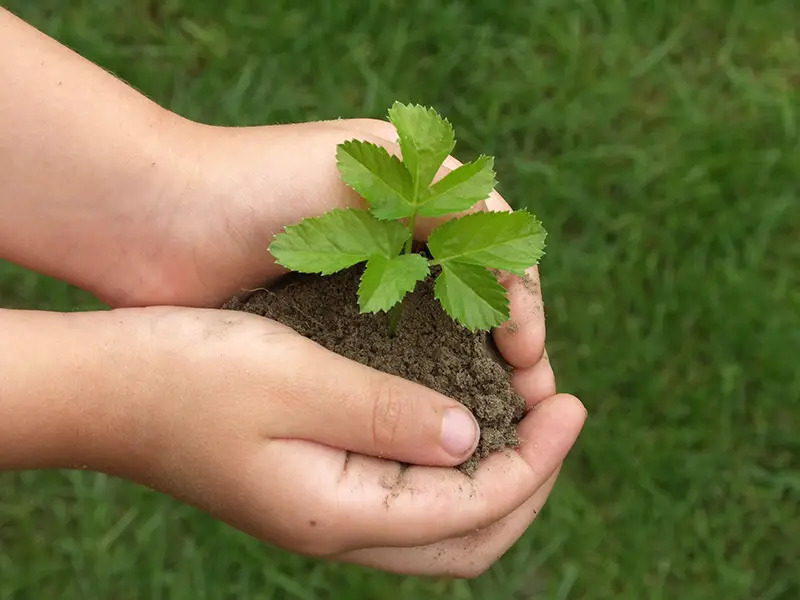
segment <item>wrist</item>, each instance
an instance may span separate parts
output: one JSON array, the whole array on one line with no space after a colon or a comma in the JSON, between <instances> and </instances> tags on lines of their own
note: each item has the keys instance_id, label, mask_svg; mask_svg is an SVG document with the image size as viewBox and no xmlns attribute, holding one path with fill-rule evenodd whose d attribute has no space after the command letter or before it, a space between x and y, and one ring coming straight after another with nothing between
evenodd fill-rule
<instances>
[{"instance_id":1,"label":"wrist","mask_svg":"<svg viewBox=\"0 0 800 600\"><path fill-rule=\"evenodd\" d=\"M123 428L124 406L113 393L111 384L115 367L115 345L112 320L107 313L58 313L0 310L0 346L15 350L4 353L0 374L0 469L65 468L88 468L106 470L112 467L108 459L116 437Z\"/></svg>"},{"instance_id":2,"label":"wrist","mask_svg":"<svg viewBox=\"0 0 800 600\"><path fill-rule=\"evenodd\" d=\"M154 103L132 88L7 12L0 10L0 148L0 257L89 290L111 305L127 304L140 287L153 287L159 278L170 279L149 266L169 250L160 243L171 238L176 221L163 200L177 197L188 181L181 177L186 148L181 145L188 122Z\"/></svg>"},{"instance_id":3,"label":"wrist","mask_svg":"<svg viewBox=\"0 0 800 600\"><path fill-rule=\"evenodd\" d=\"M196 211L201 210L195 197L199 167L192 144L195 124L159 106L151 105L151 119L140 125L136 134L141 139L126 169L117 175L115 185L120 191L119 195L105 200L111 214L110 236L104 236L106 257L91 271L90 282L83 286L111 307L129 307L171 303L170 298L186 276L186 263L180 258L187 255L196 237L192 222ZM104 200L98 197L93 203L102 208Z\"/></svg>"}]
</instances>

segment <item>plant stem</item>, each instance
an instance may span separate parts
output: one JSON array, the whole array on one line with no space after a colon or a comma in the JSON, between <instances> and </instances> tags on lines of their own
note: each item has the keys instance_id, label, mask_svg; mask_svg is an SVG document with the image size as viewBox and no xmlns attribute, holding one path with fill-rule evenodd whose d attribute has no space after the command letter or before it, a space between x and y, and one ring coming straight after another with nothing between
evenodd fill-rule
<instances>
[{"instance_id":1,"label":"plant stem","mask_svg":"<svg viewBox=\"0 0 800 600\"><path fill-rule=\"evenodd\" d=\"M409 233L408 238L405 244L404 251L405 254L410 254L412 249L414 237L414 232L416 217L416 211L410 216L408 225Z\"/></svg>"},{"instance_id":2,"label":"plant stem","mask_svg":"<svg viewBox=\"0 0 800 600\"><path fill-rule=\"evenodd\" d=\"M388 311L389 329L389 337L393 338L397 331L402 313L402 301L396 304ZM403 254L410 254L413 248L414 234L417 212L416 210L409 216L408 227L408 236L403 249ZM417 200L419 193L417 189L414 190L414 205L416 206Z\"/></svg>"},{"instance_id":3,"label":"plant stem","mask_svg":"<svg viewBox=\"0 0 800 600\"><path fill-rule=\"evenodd\" d=\"M402 313L402 302L399 302L389 309L387 316L389 321L389 337L391 338L395 337L399 324Z\"/></svg>"}]
</instances>

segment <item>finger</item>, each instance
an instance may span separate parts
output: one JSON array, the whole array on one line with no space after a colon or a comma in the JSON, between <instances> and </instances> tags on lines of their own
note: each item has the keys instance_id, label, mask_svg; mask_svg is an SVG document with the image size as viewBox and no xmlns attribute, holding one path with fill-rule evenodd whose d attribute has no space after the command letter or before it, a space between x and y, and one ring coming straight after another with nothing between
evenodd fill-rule
<instances>
[{"instance_id":1,"label":"finger","mask_svg":"<svg viewBox=\"0 0 800 600\"><path fill-rule=\"evenodd\" d=\"M544 355L546 332L543 308L539 284L538 267L528 269L524 278L509 274L503 274L499 282L505 287L508 293L510 308L510 320L493 330L493 336L498 348L508 363L517 368L527 368L536 365Z\"/></svg>"},{"instance_id":2,"label":"finger","mask_svg":"<svg viewBox=\"0 0 800 600\"><path fill-rule=\"evenodd\" d=\"M518 509L488 527L463 537L453 538L429 545L406 548L389 547L361 549L333 557L338 560L400 574L424 576L446 576L468 578L477 577L500 558L524 533L544 506L558 476L558 470Z\"/></svg>"},{"instance_id":3,"label":"finger","mask_svg":"<svg viewBox=\"0 0 800 600\"><path fill-rule=\"evenodd\" d=\"M556 386L554 373L550 362L546 352L535 366L522 369L515 369L512 375L512 385L515 390L519 394L525 399L527 408L531 408L543 400L556 394Z\"/></svg>"},{"instance_id":4,"label":"finger","mask_svg":"<svg viewBox=\"0 0 800 600\"><path fill-rule=\"evenodd\" d=\"M510 303L510 320L493 332L497 345L506 360L513 366L519 368L532 367L538 363L544 352L546 332L538 267L534 266L526 271L525 277L519 277L512 274L503 274L500 281L507 290ZM509 211L512 209L505 200L494 192L487 201L487 209L493 211Z\"/></svg>"},{"instance_id":5,"label":"finger","mask_svg":"<svg viewBox=\"0 0 800 600\"><path fill-rule=\"evenodd\" d=\"M280 365L284 380L282 410L274 422L283 424L277 437L304 439L366 455L393 459L420 465L453 466L462 463L474 450L478 441L478 425L471 413L460 403L428 388L405 379L372 369L327 350L317 344L298 336L293 344L281 346Z\"/></svg>"},{"instance_id":6,"label":"finger","mask_svg":"<svg viewBox=\"0 0 800 600\"><path fill-rule=\"evenodd\" d=\"M558 395L543 401L531 410L517 429L522 442L518 451L496 453L482 460L473 479L456 470L414 466L404 469L396 463L352 454L339 472L324 468L316 469L314 456L308 452L289 451L279 441L265 447L265 464L270 464L270 488L292 490L281 502L292 503L292 496L313 500L315 504L304 508L307 518L316 522L316 539L329 540L331 553L367 547L423 545L462 535L490 525L515 510L543 485L564 459L582 427L586 413L579 401L572 396ZM312 476L299 481L296 473L313 471Z\"/></svg>"}]
</instances>

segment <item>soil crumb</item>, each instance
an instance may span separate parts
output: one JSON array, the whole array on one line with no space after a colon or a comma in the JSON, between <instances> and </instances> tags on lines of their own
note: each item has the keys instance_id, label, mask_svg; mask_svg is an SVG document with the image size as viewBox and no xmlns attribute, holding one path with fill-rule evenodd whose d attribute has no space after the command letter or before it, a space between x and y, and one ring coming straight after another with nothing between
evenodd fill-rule
<instances>
[{"instance_id":1,"label":"soil crumb","mask_svg":"<svg viewBox=\"0 0 800 600\"><path fill-rule=\"evenodd\" d=\"M363 266L357 266L330 276L290 274L270 290L257 290L245 299L233 298L222 309L245 311L277 320L332 351L373 368L417 382L459 401L472 411L481 427L481 437L476 453L458 468L468 474L473 474L480 459L496 451L519 446L515 427L524 414L525 402L510 386L511 369L499 356L488 333L473 333L451 320L433 295L433 277L420 282L414 291L406 296L401 320L394 338L388 336L388 317L384 314L359 314L357 302L357 290Z\"/></svg>"}]
</instances>

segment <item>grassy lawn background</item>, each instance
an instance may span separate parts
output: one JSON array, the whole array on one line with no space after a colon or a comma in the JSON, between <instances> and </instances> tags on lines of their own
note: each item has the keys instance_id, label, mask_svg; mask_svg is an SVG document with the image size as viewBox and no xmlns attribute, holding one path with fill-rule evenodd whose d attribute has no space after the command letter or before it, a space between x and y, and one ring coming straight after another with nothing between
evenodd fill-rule
<instances>
[{"instance_id":1,"label":"grassy lawn background","mask_svg":"<svg viewBox=\"0 0 800 600\"><path fill-rule=\"evenodd\" d=\"M462 160L483 152L496 155L500 190L511 202L532 207L551 233L542 271L548 313L549 349L562 388L583 398L591 415L545 511L524 538L486 575L471 583L403 578L309 560L274 551L173 500L113 478L82 472L0 474L0 598L194 599L249 598L345 599L689 599L795 600L800 597L800 375L800 4L792 0L580 0L417 2L202 0L7 0L2 4L182 115L217 124L258 124L356 116L382 117L393 99L432 104L455 123ZM81 292L0 262L0 305L63 310L100 306Z\"/></svg>"}]
</instances>

